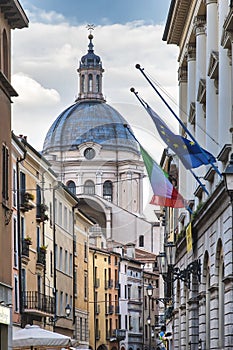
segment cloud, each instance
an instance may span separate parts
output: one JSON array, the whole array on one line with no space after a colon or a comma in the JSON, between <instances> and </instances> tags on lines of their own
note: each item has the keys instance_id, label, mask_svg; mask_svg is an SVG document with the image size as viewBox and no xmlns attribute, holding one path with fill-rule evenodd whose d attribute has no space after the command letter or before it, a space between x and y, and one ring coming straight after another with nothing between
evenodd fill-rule
<instances>
[{"instance_id":1,"label":"cloud","mask_svg":"<svg viewBox=\"0 0 233 350\"><path fill-rule=\"evenodd\" d=\"M65 108L73 103L78 93L78 86L79 82L77 70L81 56L87 53L88 45L87 32L85 26L71 26L61 18L61 22L52 20L53 14L46 14L49 23L31 23L28 29L13 31L13 85L20 96L14 99L13 116L13 126L16 133L27 134L28 140L35 148L42 149L43 140L49 127L56 118ZM120 24L97 26L94 31L94 52L101 57L105 72L103 78L103 91L108 103L118 105L122 114L137 125L141 123L141 117L135 118L135 109L129 106L138 106L138 102L129 90L133 86L151 106L164 115L169 115L168 111L138 70L135 68L135 64L139 63L156 78L166 91L176 98L177 92L176 71L174 65L178 48L166 45L162 40L164 27L160 25L146 25L142 22L131 22L124 25ZM148 116L144 116L145 120L144 126L150 125Z\"/></svg>"}]
</instances>

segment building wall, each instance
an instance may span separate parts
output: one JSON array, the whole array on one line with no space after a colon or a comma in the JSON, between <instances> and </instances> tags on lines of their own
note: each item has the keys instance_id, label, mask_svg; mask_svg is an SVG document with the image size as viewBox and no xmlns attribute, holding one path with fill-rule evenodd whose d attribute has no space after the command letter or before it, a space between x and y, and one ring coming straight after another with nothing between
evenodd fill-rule
<instances>
[{"instance_id":1,"label":"building wall","mask_svg":"<svg viewBox=\"0 0 233 350\"><path fill-rule=\"evenodd\" d=\"M0 319L0 336L1 338L0 349L8 349L11 345L11 316L9 305L12 304L12 261L11 257L12 247L12 196L11 157L11 97L18 95L10 84L11 78L11 29L18 28L22 28L28 25L28 21L22 8L18 6L18 1L9 1L10 9L6 14L6 8L0 6L0 94L0 117L1 121L0 136L0 143L1 147L0 158L0 194L1 198L0 215L0 239L1 243L0 248L0 298L4 304L1 304L1 314L6 314L6 320ZM11 20L12 12L16 12L13 15L15 22L14 25Z\"/></svg>"},{"instance_id":2,"label":"building wall","mask_svg":"<svg viewBox=\"0 0 233 350\"><path fill-rule=\"evenodd\" d=\"M202 349L231 349L233 345L231 336L232 320L232 208L222 177L209 165L196 171L209 193L208 196L196 182L190 179L190 175L184 168L180 174L181 184L186 183L186 194L189 200L195 203L193 209L194 213L191 217L187 211L185 221L179 225L179 232L192 218L193 236L193 243L192 252L187 253L185 237L180 236L177 242L177 265L180 269L184 269L195 260L200 259L201 265L201 284L192 273L190 287L182 281L176 281L174 288L175 316L170 320L174 327L173 349L186 349L189 345L192 350L202 345ZM209 0L205 1L193 1L189 4L181 1L172 2L171 9L166 26L164 37L168 44L177 44L180 49L179 58L179 86L182 106L187 113L182 112L182 118L187 124L199 143L216 157L219 171L224 171L228 163L232 145L231 125L232 95L232 43L231 34L233 27L233 19L232 2L226 1Z\"/></svg>"}]
</instances>

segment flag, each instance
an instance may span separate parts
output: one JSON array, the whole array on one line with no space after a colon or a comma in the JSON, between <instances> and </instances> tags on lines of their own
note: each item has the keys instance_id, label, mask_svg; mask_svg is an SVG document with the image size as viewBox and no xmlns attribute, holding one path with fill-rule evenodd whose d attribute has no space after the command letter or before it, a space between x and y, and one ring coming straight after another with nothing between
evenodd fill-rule
<instances>
[{"instance_id":1,"label":"flag","mask_svg":"<svg viewBox=\"0 0 233 350\"><path fill-rule=\"evenodd\" d=\"M186 229L186 236L187 252L193 251L192 250L192 226L191 222L190 222Z\"/></svg>"},{"instance_id":2,"label":"flag","mask_svg":"<svg viewBox=\"0 0 233 350\"><path fill-rule=\"evenodd\" d=\"M140 144L141 154L147 171L154 194L150 203L153 204L168 207L177 208L181 208L185 207L185 201L172 184L168 178L168 174L162 170L162 169L150 156L143 148Z\"/></svg>"},{"instance_id":3,"label":"flag","mask_svg":"<svg viewBox=\"0 0 233 350\"><path fill-rule=\"evenodd\" d=\"M202 165L206 165L211 164L216 162L215 157L210 153L199 146L196 142L188 140L188 139L183 137L179 135L175 135L166 125L154 110L151 109L149 105L145 107L148 113L151 117L157 129L159 134L162 139L173 151L179 158L187 170L188 169L197 168Z\"/></svg>"}]
</instances>

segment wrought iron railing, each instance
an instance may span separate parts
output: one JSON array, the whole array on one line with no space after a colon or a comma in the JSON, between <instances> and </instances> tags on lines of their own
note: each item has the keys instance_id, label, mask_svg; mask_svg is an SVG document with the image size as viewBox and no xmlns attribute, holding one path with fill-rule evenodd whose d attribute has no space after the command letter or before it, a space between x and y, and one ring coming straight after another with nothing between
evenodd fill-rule
<instances>
[{"instance_id":1,"label":"wrought iron railing","mask_svg":"<svg viewBox=\"0 0 233 350\"><path fill-rule=\"evenodd\" d=\"M32 309L36 310L53 315L55 312L55 297L50 297L52 296L45 295L36 291L25 291L23 294L23 304L24 310L32 310Z\"/></svg>"}]
</instances>

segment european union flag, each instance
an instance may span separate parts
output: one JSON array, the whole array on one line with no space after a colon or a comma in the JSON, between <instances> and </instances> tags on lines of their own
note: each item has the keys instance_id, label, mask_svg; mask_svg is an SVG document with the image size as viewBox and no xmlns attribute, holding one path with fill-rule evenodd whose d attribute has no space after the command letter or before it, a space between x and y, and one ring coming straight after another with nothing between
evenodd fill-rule
<instances>
[{"instance_id":1,"label":"european union flag","mask_svg":"<svg viewBox=\"0 0 233 350\"><path fill-rule=\"evenodd\" d=\"M210 153L202 148L196 143L185 138L179 135L176 135L171 131L157 114L155 111L154 111L147 105L146 109L153 121L162 139L173 151L178 156L185 167L187 169L197 168L202 165L206 165L211 164L216 162L215 157Z\"/></svg>"}]
</instances>

